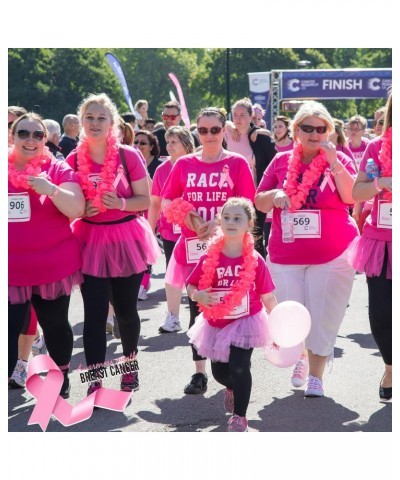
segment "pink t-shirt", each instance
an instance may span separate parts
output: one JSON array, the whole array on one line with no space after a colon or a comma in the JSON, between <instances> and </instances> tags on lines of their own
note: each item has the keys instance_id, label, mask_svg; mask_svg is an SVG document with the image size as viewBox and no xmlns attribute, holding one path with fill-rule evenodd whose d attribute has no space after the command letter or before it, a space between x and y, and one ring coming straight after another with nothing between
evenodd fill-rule
<instances>
[{"instance_id":1,"label":"pink t-shirt","mask_svg":"<svg viewBox=\"0 0 400 480\"><path fill-rule=\"evenodd\" d=\"M317 230L313 235L319 235L319 238L297 237L293 243L282 243L281 214L282 210L278 208L273 208L272 228L268 245L268 251L272 262L280 264L298 264L302 265L326 263L341 255L350 243L358 234L356 223L348 214L348 207L341 199L335 184L335 177L330 172L326 178L323 172L317 183L312 186L305 204L300 211L316 226ZM276 189L282 189L286 177L290 153L278 153L267 168L256 193ZM341 152L337 152L337 158L354 177L356 172L352 161ZM305 228L304 219L301 224L299 216L299 233L303 235L310 234ZM300 175L306 170L307 165L301 165Z\"/></svg>"},{"instance_id":2,"label":"pink t-shirt","mask_svg":"<svg viewBox=\"0 0 400 480\"><path fill-rule=\"evenodd\" d=\"M161 197L161 193L163 186L164 186L173 167L173 166L170 160L166 160L161 165L157 167L153 177L152 188L151 194L155 196ZM173 224L169 223L166 219L162 211L158 222L158 230L160 234L164 239L175 242L179 239L180 233L174 233L173 228L174 230ZM175 230L178 231L179 226L175 226Z\"/></svg>"},{"instance_id":3,"label":"pink t-shirt","mask_svg":"<svg viewBox=\"0 0 400 480\"><path fill-rule=\"evenodd\" d=\"M342 152L349 157L349 158L354 160L353 154L351 150L346 146L344 145L339 144L337 145L336 146L336 150Z\"/></svg>"},{"instance_id":4,"label":"pink t-shirt","mask_svg":"<svg viewBox=\"0 0 400 480\"><path fill-rule=\"evenodd\" d=\"M242 196L254 201L255 187L248 162L240 155L229 153L226 158L216 162L208 163L202 161L192 154L181 157L174 166L161 193L163 198L171 200L181 197L193 204L197 212L206 222L214 219L226 201L231 197ZM189 262L187 256L192 244L187 239L197 238L196 233L185 226L182 226L182 234L177 243L174 250L174 255L177 262L183 265L193 264L193 260Z\"/></svg>"},{"instance_id":5,"label":"pink t-shirt","mask_svg":"<svg viewBox=\"0 0 400 480\"><path fill-rule=\"evenodd\" d=\"M377 228L378 210L378 203L385 199L383 197L384 192L380 192L374 197L371 215L367 217L363 229L363 236L377 240L392 241L392 229L384 228ZM379 159L379 155L382 145L382 137L377 137L370 142L367 147L360 165L360 171L365 172L365 167L368 159L371 157L382 171L382 165Z\"/></svg>"},{"instance_id":6,"label":"pink t-shirt","mask_svg":"<svg viewBox=\"0 0 400 480\"><path fill-rule=\"evenodd\" d=\"M275 142L275 148L279 153L282 152L287 152L293 150L294 146L294 141L291 142L291 143L285 146L278 146Z\"/></svg>"},{"instance_id":7,"label":"pink t-shirt","mask_svg":"<svg viewBox=\"0 0 400 480\"><path fill-rule=\"evenodd\" d=\"M131 182L138 181L147 176L147 172L142 160L135 149L124 145L119 147L124 149L126 163ZM134 212L121 211L118 209L110 209L89 218L90 222L105 222L119 220L133 214ZM116 188L117 196L121 198L129 198L133 196L133 191L126 177L124 169L121 169L122 177ZM90 177L93 182L99 182L99 175L101 171L102 165L93 162ZM76 151L72 151L66 160L71 167L75 169L76 157ZM121 165L120 155L118 151L116 160L117 164L116 177L118 174L118 166ZM129 187L125 187L122 179L125 179Z\"/></svg>"},{"instance_id":8,"label":"pink t-shirt","mask_svg":"<svg viewBox=\"0 0 400 480\"><path fill-rule=\"evenodd\" d=\"M221 328L235 321L257 313L264 307L260 299L260 295L272 292L275 288L273 281L265 261L258 252L254 252L257 258L257 267L255 280L242 303L242 309L246 310L246 314L240 315L234 319L226 319L210 320L205 313L205 317L212 326ZM215 273L211 287L217 291L227 290L239 280L238 274L242 270L243 256L232 258L228 257L221 252L218 266ZM185 283L198 287L200 279L203 273L202 267L207 255L203 255L192 272Z\"/></svg>"},{"instance_id":9,"label":"pink t-shirt","mask_svg":"<svg viewBox=\"0 0 400 480\"><path fill-rule=\"evenodd\" d=\"M42 205L39 194L30 189L16 188L8 181L8 192L12 194L26 193L18 198L24 199L25 207L29 201L30 209L30 219L26 221L8 221L8 259L9 275L8 284L14 286L30 286L51 283L63 279L81 268L82 262L78 241L71 231L69 219L57 209L52 200L46 197ZM68 182L78 183L77 175L65 162L54 159L42 167L42 172L46 172L54 184L58 185ZM16 202L17 198L9 200Z\"/></svg>"},{"instance_id":10,"label":"pink t-shirt","mask_svg":"<svg viewBox=\"0 0 400 480\"><path fill-rule=\"evenodd\" d=\"M352 153L355 163L356 161L357 168L359 168L363 155L364 152L367 147L367 146L370 141L367 137L362 137L360 147L353 147L350 141L348 147Z\"/></svg>"}]
</instances>

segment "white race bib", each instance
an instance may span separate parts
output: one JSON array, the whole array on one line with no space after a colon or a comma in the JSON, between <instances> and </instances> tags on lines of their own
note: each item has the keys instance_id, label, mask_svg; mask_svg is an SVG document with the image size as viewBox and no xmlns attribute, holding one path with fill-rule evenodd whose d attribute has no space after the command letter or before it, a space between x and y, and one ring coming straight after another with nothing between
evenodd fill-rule
<instances>
[{"instance_id":1,"label":"white race bib","mask_svg":"<svg viewBox=\"0 0 400 480\"><path fill-rule=\"evenodd\" d=\"M173 232L174 234L178 234L180 235L182 233L180 225L174 224L173 225Z\"/></svg>"},{"instance_id":2,"label":"white race bib","mask_svg":"<svg viewBox=\"0 0 400 480\"><path fill-rule=\"evenodd\" d=\"M30 198L28 192L17 193L19 194L9 193L8 196L8 222L25 222L29 221L31 217L31 213Z\"/></svg>"},{"instance_id":3,"label":"white race bib","mask_svg":"<svg viewBox=\"0 0 400 480\"><path fill-rule=\"evenodd\" d=\"M203 241L196 237L190 238L185 238L186 254L186 259L189 264L197 263L201 256L206 253L207 247L207 241Z\"/></svg>"},{"instance_id":4,"label":"white race bib","mask_svg":"<svg viewBox=\"0 0 400 480\"><path fill-rule=\"evenodd\" d=\"M297 210L293 212L294 222L294 238L321 238L321 214L320 210Z\"/></svg>"},{"instance_id":5,"label":"white race bib","mask_svg":"<svg viewBox=\"0 0 400 480\"><path fill-rule=\"evenodd\" d=\"M241 304L234 308L232 313L223 317L225 319L236 319L244 316L248 316L250 314L249 303L249 293L248 291L242 299ZM213 288L211 292L212 297L217 299L219 302L223 302L223 298L231 291L224 289Z\"/></svg>"},{"instance_id":6,"label":"white race bib","mask_svg":"<svg viewBox=\"0 0 400 480\"><path fill-rule=\"evenodd\" d=\"M392 229L392 205L391 201L390 203L385 200L378 200L378 204L377 227L379 228L388 229Z\"/></svg>"},{"instance_id":7,"label":"white race bib","mask_svg":"<svg viewBox=\"0 0 400 480\"><path fill-rule=\"evenodd\" d=\"M92 173L88 175L88 180L92 182L95 188L97 188L97 185L103 181L98 173Z\"/></svg>"}]
</instances>

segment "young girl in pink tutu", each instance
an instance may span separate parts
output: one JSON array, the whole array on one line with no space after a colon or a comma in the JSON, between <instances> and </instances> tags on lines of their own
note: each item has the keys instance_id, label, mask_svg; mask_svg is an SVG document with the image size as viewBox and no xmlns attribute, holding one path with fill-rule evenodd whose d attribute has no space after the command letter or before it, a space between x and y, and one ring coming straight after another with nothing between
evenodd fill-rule
<instances>
[{"instance_id":1,"label":"young girl in pink tutu","mask_svg":"<svg viewBox=\"0 0 400 480\"><path fill-rule=\"evenodd\" d=\"M271 342L267 332L267 316L277 303L273 291L275 287L266 264L261 255L254 250L254 238L250 232L254 226L255 212L253 205L248 199L240 197L232 197L224 205L220 214L222 235L218 235L209 246L206 254L202 256L187 280L188 295L199 307L202 312L188 332L190 343L194 344L199 354L212 360L212 372L214 379L226 387L224 394L224 404L227 411L233 414L228 421L228 432L242 432L247 431L246 411L249 403L252 383L250 368L250 360L254 348L266 347Z\"/></svg>"}]
</instances>

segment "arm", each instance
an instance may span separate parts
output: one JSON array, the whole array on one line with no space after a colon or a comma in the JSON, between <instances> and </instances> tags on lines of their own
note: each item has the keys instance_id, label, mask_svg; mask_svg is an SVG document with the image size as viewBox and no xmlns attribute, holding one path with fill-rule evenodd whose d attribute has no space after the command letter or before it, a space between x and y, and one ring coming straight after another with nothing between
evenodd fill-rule
<instances>
[{"instance_id":1,"label":"arm","mask_svg":"<svg viewBox=\"0 0 400 480\"><path fill-rule=\"evenodd\" d=\"M353 187L353 197L355 201L366 201L371 199L375 197L379 193L375 186L373 181L369 180L367 174L363 171L359 170L358 175ZM379 188L387 190L392 191L392 177L379 177L377 181Z\"/></svg>"},{"instance_id":2,"label":"arm","mask_svg":"<svg viewBox=\"0 0 400 480\"><path fill-rule=\"evenodd\" d=\"M252 132L250 138L252 142L255 142L257 138L257 135L262 134L260 135L265 135L271 137L272 135L270 131L266 129L260 128L255 130Z\"/></svg>"},{"instance_id":3,"label":"arm","mask_svg":"<svg viewBox=\"0 0 400 480\"><path fill-rule=\"evenodd\" d=\"M240 133L235 126L234 123L229 120L227 120L225 126L226 128L232 136L232 139L235 141L239 141L240 139Z\"/></svg>"},{"instance_id":4,"label":"arm","mask_svg":"<svg viewBox=\"0 0 400 480\"><path fill-rule=\"evenodd\" d=\"M151 195L150 200L150 207L148 211L148 221L154 233L155 233L157 222L160 216L161 210L161 197L155 195Z\"/></svg>"},{"instance_id":5,"label":"arm","mask_svg":"<svg viewBox=\"0 0 400 480\"><path fill-rule=\"evenodd\" d=\"M269 212L274 207L283 209L286 206L290 207L291 205L290 199L285 192L281 189L273 189L268 191L260 192L255 196L255 205L257 209L265 213Z\"/></svg>"},{"instance_id":6,"label":"arm","mask_svg":"<svg viewBox=\"0 0 400 480\"><path fill-rule=\"evenodd\" d=\"M278 303L275 296L273 292L268 293L260 295L260 299L269 314L270 314L272 310Z\"/></svg>"},{"instance_id":7,"label":"arm","mask_svg":"<svg viewBox=\"0 0 400 480\"><path fill-rule=\"evenodd\" d=\"M211 287L205 290L197 290L197 286L189 284L187 288L188 297L193 301L205 306L211 306L217 303L218 301L215 297L214 299L210 293L209 293L212 289Z\"/></svg>"},{"instance_id":8,"label":"arm","mask_svg":"<svg viewBox=\"0 0 400 480\"><path fill-rule=\"evenodd\" d=\"M150 195L148 177L146 176L139 180L131 182L132 192L133 190L133 196L125 199L126 203L125 211L130 212L134 212L147 210L150 205ZM102 195L102 201L107 209L116 209L121 210L123 207L123 202L122 198L118 197L115 191L111 192L108 192Z\"/></svg>"}]
</instances>

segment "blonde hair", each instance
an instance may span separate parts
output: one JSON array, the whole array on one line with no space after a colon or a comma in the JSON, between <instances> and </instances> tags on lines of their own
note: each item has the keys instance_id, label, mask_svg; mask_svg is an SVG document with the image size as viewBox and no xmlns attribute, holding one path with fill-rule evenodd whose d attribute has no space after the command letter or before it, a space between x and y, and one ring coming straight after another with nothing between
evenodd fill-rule
<instances>
[{"instance_id":1,"label":"blonde hair","mask_svg":"<svg viewBox=\"0 0 400 480\"><path fill-rule=\"evenodd\" d=\"M320 118L323 120L327 128L327 133L328 137L333 133L335 129L332 117L324 105L318 102L314 101L308 101L303 103L298 111L295 116L292 122L290 127L291 137L295 140L297 136L298 127L304 120L306 118L313 116Z\"/></svg>"}]
</instances>

